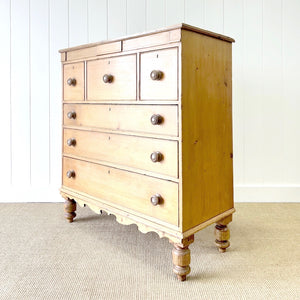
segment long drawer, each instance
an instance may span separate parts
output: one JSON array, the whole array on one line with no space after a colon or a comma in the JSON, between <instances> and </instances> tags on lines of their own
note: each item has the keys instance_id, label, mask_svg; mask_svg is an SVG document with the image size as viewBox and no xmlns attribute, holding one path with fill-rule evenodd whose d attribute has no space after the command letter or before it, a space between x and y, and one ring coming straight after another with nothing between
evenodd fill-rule
<instances>
[{"instance_id":1,"label":"long drawer","mask_svg":"<svg viewBox=\"0 0 300 300\"><path fill-rule=\"evenodd\" d=\"M126 208L158 219L177 226L178 224L178 184L173 182L121 170L93 163L64 157L63 162L63 185L69 188L88 194L101 200L110 202L122 207L126 210Z\"/></svg>"},{"instance_id":2,"label":"long drawer","mask_svg":"<svg viewBox=\"0 0 300 300\"><path fill-rule=\"evenodd\" d=\"M88 158L98 160L105 161L126 166L163 174L177 178L178 176L178 150L177 141L173 141L139 137L116 134L111 134L99 132L65 129L64 132L64 153Z\"/></svg>"},{"instance_id":3,"label":"long drawer","mask_svg":"<svg viewBox=\"0 0 300 300\"><path fill-rule=\"evenodd\" d=\"M149 133L157 135L161 135L178 136L178 110L177 105L125 105L113 104L109 105L105 104L64 104L64 125L79 126L91 127L104 129L126 131L144 133Z\"/></svg>"}]
</instances>

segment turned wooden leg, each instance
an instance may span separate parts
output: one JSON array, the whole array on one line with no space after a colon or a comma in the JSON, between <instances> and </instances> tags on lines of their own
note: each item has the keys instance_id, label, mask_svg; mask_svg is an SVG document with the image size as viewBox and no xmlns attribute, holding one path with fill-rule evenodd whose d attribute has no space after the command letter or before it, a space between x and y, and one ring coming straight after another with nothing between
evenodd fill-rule
<instances>
[{"instance_id":1,"label":"turned wooden leg","mask_svg":"<svg viewBox=\"0 0 300 300\"><path fill-rule=\"evenodd\" d=\"M186 280L186 276L190 273L190 249L188 248L190 244L194 242L194 235L189 236L189 237L182 239L180 243L175 243L171 241L172 245L174 246L172 251L173 265L173 271L177 276L177 277L180 281L184 281Z\"/></svg>"},{"instance_id":2,"label":"turned wooden leg","mask_svg":"<svg viewBox=\"0 0 300 300\"><path fill-rule=\"evenodd\" d=\"M64 215L67 220L71 223L76 216L76 212L75 214L76 208L76 203L73 199L67 198L64 203L64 209L65 213Z\"/></svg>"},{"instance_id":3,"label":"turned wooden leg","mask_svg":"<svg viewBox=\"0 0 300 300\"><path fill-rule=\"evenodd\" d=\"M232 215L229 216L217 222L215 228L215 239L216 237L215 243L221 253L226 252L226 250L230 245L229 239L230 237L230 231L227 226L232 220Z\"/></svg>"}]
</instances>

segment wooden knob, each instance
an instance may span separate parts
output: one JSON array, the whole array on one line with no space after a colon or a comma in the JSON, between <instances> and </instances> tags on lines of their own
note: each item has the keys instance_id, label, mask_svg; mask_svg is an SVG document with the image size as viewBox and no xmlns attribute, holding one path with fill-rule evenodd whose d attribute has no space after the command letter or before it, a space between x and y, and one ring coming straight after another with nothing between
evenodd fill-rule
<instances>
[{"instance_id":1,"label":"wooden knob","mask_svg":"<svg viewBox=\"0 0 300 300\"><path fill-rule=\"evenodd\" d=\"M152 196L150 200L151 200L152 205L157 206L155 205L161 204L163 199L162 198L160 194L156 194Z\"/></svg>"},{"instance_id":2,"label":"wooden knob","mask_svg":"<svg viewBox=\"0 0 300 300\"><path fill-rule=\"evenodd\" d=\"M155 114L151 116L151 120L150 118L152 124L154 125L158 125L162 123L163 122L163 118L162 116L158 114Z\"/></svg>"},{"instance_id":3,"label":"wooden knob","mask_svg":"<svg viewBox=\"0 0 300 300\"><path fill-rule=\"evenodd\" d=\"M69 86L75 86L76 84L76 79L74 78L68 78L67 83Z\"/></svg>"},{"instance_id":4,"label":"wooden knob","mask_svg":"<svg viewBox=\"0 0 300 300\"><path fill-rule=\"evenodd\" d=\"M163 158L163 156L161 152L158 151L154 151L156 152L151 153L150 157L153 163L154 162L160 162Z\"/></svg>"},{"instance_id":5,"label":"wooden knob","mask_svg":"<svg viewBox=\"0 0 300 300\"><path fill-rule=\"evenodd\" d=\"M74 178L75 176L75 171L73 170L69 170L68 172L67 170L66 176L69 178Z\"/></svg>"},{"instance_id":6,"label":"wooden knob","mask_svg":"<svg viewBox=\"0 0 300 300\"><path fill-rule=\"evenodd\" d=\"M67 117L70 119L76 119L76 112L75 111L71 111L67 113Z\"/></svg>"},{"instance_id":7,"label":"wooden knob","mask_svg":"<svg viewBox=\"0 0 300 300\"><path fill-rule=\"evenodd\" d=\"M153 70L150 74L151 79L154 80L160 80L163 76L163 72L158 70Z\"/></svg>"},{"instance_id":8,"label":"wooden knob","mask_svg":"<svg viewBox=\"0 0 300 300\"><path fill-rule=\"evenodd\" d=\"M76 139L75 138L71 138L67 140L67 145L70 146L75 146L76 144Z\"/></svg>"},{"instance_id":9,"label":"wooden knob","mask_svg":"<svg viewBox=\"0 0 300 300\"><path fill-rule=\"evenodd\" d=\"M111 83L113 80L113 75L109 74L105 74L104 76L103 74L103 82L106 83Z\"/></svg>"}]
</instances>

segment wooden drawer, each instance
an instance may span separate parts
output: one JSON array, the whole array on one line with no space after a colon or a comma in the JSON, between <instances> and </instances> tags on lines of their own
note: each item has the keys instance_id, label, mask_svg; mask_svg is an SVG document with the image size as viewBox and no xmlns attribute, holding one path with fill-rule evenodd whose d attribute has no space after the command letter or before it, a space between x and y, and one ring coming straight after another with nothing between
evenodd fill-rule
<instances>
[{"instance_id":1,"label":"wooden drawer","mask_svg":"<svg viewBox=\"0 0 300 300\"><path fill-rule=\"evenodd\" d=\"M171 176L177 178L178 176L178 148L177 141L172 141L124 135L103 133L99 132L93 132L78 130L64 129L64 153L102 161L105 161L130 167Z\"/></svg>"},{"instance_id":2,"label":"wooden drawer","mask_svg":"<svg viewBox=\"0 0 300 300\"><path fill-rule=\"evenodd\" d=\"M64 104L64 125L75 126L81 126L113 130L127 131L132 132L149 133L157 135L161 135L178 136L178 110L177 105L162 105L158 106L152 105L115 105L81 104ZM153 115L159 115L162 117L162 121L159 125L154 125L150 122ZM75 111L75 115L70 119L68 117L68 113L70 113Z\"/></svg>"},{"instance_id":3,"label":"wooden drawer","mask_svg":"<svg viewBox=\"0 0 300 300\"><path fill-rule=\"evenodd\" d=\"M171 48L167 49L147 52L141 54L140 59L141 64L140 81L140 89L141 87L140 96L141 100L178 100L178 52L177 48Z\"/></svg>"},{"instance_id":4,"label":"wooden drawer","mask_svg":"<svg viewBox=\"0 0 300 300\"><path fill-rule=\"evenodd\" d=\"M64 157L63 162L63 185L67 187L87 194L98 198L106 202L115 204L122 207L126 210L126 208L158 219L174 225L178 225L178 184L176 183L130 172L108 167L101 165L83 161ZM161 204L154 206L151 202L151 197L156 194L161 195L162 199ZM67 171L74 171L68 174L75 177L68 178Z\"/></svg>"},{"instance_id":5,"label":"wooden drawer","mask_svg":"<svg viewBox=\"0 0 300 300\"><path fill-rule=\"evenodd\" d=\"M136 54L133 55L129 55L117 57L87 61L87 100L125 100L136 100Z\"/></svg>"},{"instance_id":6,"label":"wooden drawer","mask_svg":"<svg viewBox=\"0 0 300 300\"><path fill-rule=\"evenodd\" d=\"M63 76L64 82L63 86L64 88L63 92L65 101L72 100L77 100L83 101L84 99L84 64L85 63L81 62L79 63L65 64L63 67Z\"/></svg>"}]
</instances>

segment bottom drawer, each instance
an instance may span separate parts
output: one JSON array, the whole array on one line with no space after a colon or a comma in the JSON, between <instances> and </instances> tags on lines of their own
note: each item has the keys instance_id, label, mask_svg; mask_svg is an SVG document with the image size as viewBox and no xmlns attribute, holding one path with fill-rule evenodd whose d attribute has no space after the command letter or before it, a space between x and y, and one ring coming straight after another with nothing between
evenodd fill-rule
<instances>
[{"instance_id":1,"label":"bottom drawer","mask_svg":"<svg viewBox=\"0 0 300 300\"><path fill-rule=\"evenodd\" d=\"M63 162L63 185L78 191L91 195L107 202L113 203L123 207L124 209L128 208L138 212L158 219L174 225L178 226L178 184L176 183L151 177L109 167L93 163L64 157ZM153 205L150 198L155 195L158 194L162 197L152 197L152 202L159 201L158 205Z\"/></svg>"}]
</instances>

